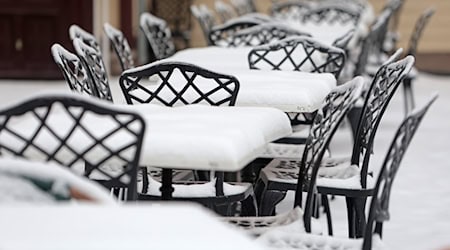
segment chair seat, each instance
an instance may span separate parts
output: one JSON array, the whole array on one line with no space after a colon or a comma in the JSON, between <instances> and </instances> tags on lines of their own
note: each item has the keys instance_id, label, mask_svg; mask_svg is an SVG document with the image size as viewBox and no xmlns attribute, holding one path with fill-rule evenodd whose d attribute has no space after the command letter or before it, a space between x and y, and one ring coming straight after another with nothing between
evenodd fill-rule
<instances>
[{"instance_id":1,"label":"chair seat","mask_svg":"<svg viewBox=\"0 0 450 250\"><path fill-rule=\"evenodd\" d=\"M174 199L175 198L209 198L216 197L215 180L207 182L193 181L187 181L180 184L173 184L174 191L172 195ZM252 192L252 185L249 183L223 183L224 196L231 196L245 194ZM155 196L160 197L161 195L160 186L161 188L161 183L150 176L148 177L149 183L147 193L141 193L141 195ZM142 182L138 182L138 190L142 190Z\"/></svg>"},{"instance_id":2,"label":"chair seat","mask_svg":"<svg viewBox=\"0 0 450 250\"><path fill-rule=\"evenodd\" d=\"M302 154L304 150L304 146L303 144L299 144L277 143L269 143L264 150L264 152L259 156L262 158L288 158L297 159L301 158Z\"/></svg>"},{"instance_id":3,"label":"chair seat","mask_svg":"<svg viewBox=\"0 0 450 250\"><path fill-rule=\"evenodd\" d=\"M267 247L267 249L300 250L314 249L315 250L362 250L363 239L338 238L329 236L309 234L304 233L292 232L288 230L290 228L275 228L260 236L256 241L261 244ZM387 249L387 248L378 235L374 235L372 239L372 250L378 250Z\"/></svg>"},{"instance_id":4,"label":"chair seat","mask_svg":"<svg viewBox=\"0 0 450 250\"><path fill-rule=\"evenodd\" d=\"M299 207L297 207L292 210L285 213L278 214L274 216L248 217L223 217L222 220L229 223L233 224L243 230L247 233L252 236L259 236L272 229L288 225L297 233L306 233L304 226L303 217L303 210ZM312 233L317 234L322 234L322 227L319 221L312 219Z\"/></svg>"}]
</instances>

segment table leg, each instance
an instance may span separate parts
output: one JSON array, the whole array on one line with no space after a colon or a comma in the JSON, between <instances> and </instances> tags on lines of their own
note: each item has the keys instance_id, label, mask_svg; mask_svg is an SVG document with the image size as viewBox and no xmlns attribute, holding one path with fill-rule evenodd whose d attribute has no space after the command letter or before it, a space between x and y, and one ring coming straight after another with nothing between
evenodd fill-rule
<instances>
[{"instance_id":1,"label":"table leg","mask_svg":"<svg viewBox=\"0 0 450 250\"><path fill-rule=\"evenodd\" d=\"M171 200L172 198L172 194L174 190L174 189L172 185L172 180L173 170L171 169L162 169L162 184L160 188L161 193L162 197L162 200Z\"/></svg>"}]
</instances>

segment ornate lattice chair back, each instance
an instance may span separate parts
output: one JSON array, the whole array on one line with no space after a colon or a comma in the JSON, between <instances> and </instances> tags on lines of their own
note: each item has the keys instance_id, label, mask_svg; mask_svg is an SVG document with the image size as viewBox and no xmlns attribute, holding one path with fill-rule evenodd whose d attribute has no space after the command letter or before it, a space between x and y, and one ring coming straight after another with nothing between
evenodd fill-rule
<instances>
[{"instance_id":1,"label":"ornate lattice chair back","mask_svg":"<svg viewBox=\"0 0 450 250\"><path fill-rule=\"evenodd\" d=\"M302 22L305 14L310 11L312 7L310 2L306 1L290 0L289 1L276 3L273 4L270 11L271 12L271 16L280 20L285 20Z\"/></svg>"},{"instance_id":2,"label":"ornate lattice chair back","mask_svg":"<svg viewBox=\"0 0 450 250\"><path fill-rule=\"evenodd\" d=\"M210 44L211 46L211 42L209 38L209 33L210 35L211 30L215 25L215 21L214 16L205 5L195 6L197 5L191 5L190 8L192 14L197 20L202 30L205 39L209 46Z\"/></svg>"},{"instance_id":3,"label":"ornate lattice chair back","mask_svg":"<svg viewBox=\"0 0 450 250\"><path fill-rule=\"evenodd\" d=\"M69 36L72 41L76 39L77 38L81 39L83 42L87 44L94 49L100 54L101 54L101 48L94 35L88 32L77 25L76 24L72 24L69 28Z\"/></svg>"},{"instance_id":4,"label":"ornate lattice chair back","mask_svg":"<svg viewBox=\"0 0 450 250\"><path fill-rule=\"evenodd\" d=\"M249 68L254 69L283 70L290 70L317 73L333 73L337 79L338 78L346 60L345 50L322 44L311 38L307 37L296 37L287 38L271 44L259 46L252 49L249 53L248 57L249 63Z\"/></svg>"},{"instance_id":5,"label":"ornate lattice chair back","mask_svg":"<svg viewBox=\"0 0 450 250\"><path fill-rule=\"evenodd\" d=\"M361 167L361 184L362 188L367 188L367 178L369 163L375 136L380 122L393 95L400 84L411 69L414 63L414 57L408 56L401 60L383 65L378 71L374 78L372 83L366 95L364 104L362 109L353 150L351 162Z\"/></svg>"},{"instance_id":6,"label":"ornate lattice chair back","mask_svg":"<svg viewBox=\"0 0 450 250\"><path fill-rule=\"evenodd\" d=\"M414 111L407 116L398 129L388 151L378 177L374 191L374 195L371 202L367 224L364 237L363 250L368 250L372 249L372 237L374 233L381 237L382 235L383 222L390 220L389 209L390 195L393 182L397 173L404 155L413 137L423 118L432 104L437 99L437 95L434 95L424 106Z\"/></svg>"},{"instance_id":7,"label":"ornate lattice chair back","mask_svg":"<svg viewBox=\"0 0 450 250\"><path fill-rule=\"evenodd\" d=\"M101 53L94 48L89 45L85 43L79 38L74 38L73 42L75 50L82 62L84 64L88 71L92 81L97 91L99 98L105 100L113 102L111 90L109 84L108 77Z\"/></svg>"},{"instance_id":8,"label":"ornate lattice chair back","mask_svg":"<svg viewBox=\"0 0 450 250\"><path fill-rule=\"evenodd\" d=\"M360 95L363 88L364 82L363 77L357 77L347 83L337 87L327 96L322 106L318 111L312 123L300 164L300 170L297 185L294 206L301 206L304 210L304 221L307 232L311 232L311 219L313 211L313 204L314 196L317 194L315 184L319 166L330 141L343 119ZM302 194L303 190L308 192L304 206L302 206Z\"/></svg>"},{"instance_id":9,"label":"ornate lattice chair back","mask_svg":"<svg viewBox=\"0 0 450 250\"><path fill-rule=\"evenodd\" d=\"M132 54L131 49L127 40L121 31L115 28L108 23L104 23L104 31L106 35L109 39L110 40L115 52L118 57L122 71L129 69L134 67L134 62Z\"/></svg>"},{"instance_id":10,"label":"ornate lattice chair back","mask_svg":"<svg viewBox=\"0 0 450 250\"><path fill-rule=\"evenodd\" d=\"M96 89L91 80L88 72L79 58L74 54L68 51L59 44L54 44L51 48L51 52L54 60L62 72L65 79L71 90L79 93L86 94L90 96L98 97Z\"/></svg>"},{"instance_id":11,"label":"ornate lattice chair back","mask_svg":"<svg viewBox=\"0 0 450 250\"><path fill-rule=\"evenodd\" d=\"M270 23L264 23L240 30L233 35L221 41L218 45L226 47L239 47L258 46L266 44L275 42L286 38L292 36L310 36L310 34L298 31L280 23L268 22Z\"/></svg>"},{"instance_id":12,"label":"ornate lattice chair back","mask_svg":"<svg viewBox=\"0 0 450 250\"><path fill-rule=\"evenodd\" d=\"M435 13L435 9L433 8L429 8L425 10L417 21L413 32L410 38L407 53L409 55L415 56L416 54L418 43L422 34L424 29L431 18L434 14Z\"/></svg>"},{"instance_id":13,"label":"ornate lattice chair back","mask_svg":"<svg viewBox=\"0 0 450 250\"><path fill-rule=\"evenodd\" d=\"M126 200L134 200L137 196L136 188L137 169L145 128L144 120L135 113L114 108L106 103L78 95L70 94L41 95L25 101L19 104L0 111L0 154L5 157L20 157L40 161L53 161L77 171L83 172L84 165L84 175L89 178L98 181L106 187L126 189Z\"/></svg>"},{"instance_id":14,"label":"ornate lattice chair back","mask_svg":"<svg viewBox=\"0 0 450 250\"><path fill-rule=\"evenodd\" d=\"M220 18L222 22L223 23L235 17L237 15L232 7L232 6L220 0L216 0L215 3L215 9Z\"/></svg>"},{"instance_id":15,"label":"ornate lattice chair back","mask_svg":"<svg viewBox=\"0 0 450 250\"><path fill-rule=\"evenodd\" d=\"M142 13L140 17L140 28L143 32L149 43L155 60L158 60L166 58L174 54L175 52L175 47L174 43L172 39L172 35L167 22L148 13Z\"/></svg>"},{"instance_id":16,"label":"ornate lattice chair back","mask_svg":"<svg viewBox=\"0 0 450 250\"><path fill-rule=\"evenodd\" d=\"M166 106L174 106L201 103L211 105L234 105L239 88L239 82L235 77L227 75L216 73L194 65L180 62L162 62L143 66L123 72L120 78L120 84L126 100L128 104L143 103L151 103L160 104Z\"/></svg>"},{"instance_id":17,"label":"ornate lattice chair back","mask_svg":"<svg viewBox=\"0 0 450 250\"><path fill-rule=\"evenodd\" d=\"M312 9L304 15L303 22L313 22L319 24L328 24L333 25L337 24L342 25L352 24L357 26L360 19L360 13L353 9L338 4L334 5L328 4L327 5L318 7Z\"/></svg>"}]
</instances>

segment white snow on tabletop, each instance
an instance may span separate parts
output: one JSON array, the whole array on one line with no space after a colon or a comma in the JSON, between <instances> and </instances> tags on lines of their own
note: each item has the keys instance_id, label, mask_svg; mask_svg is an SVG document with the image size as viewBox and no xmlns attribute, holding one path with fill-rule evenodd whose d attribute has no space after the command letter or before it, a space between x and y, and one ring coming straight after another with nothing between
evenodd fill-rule
<instances>
[{"instance_id":1,"label":"white snow on tabletop","mask_svg":"<svg viewBox=\"0 0 450 250\"><path fill-rule=\"evenodd\" d=\"M198 205L185 203L181 204L177 203L163 204L153 203L152 205L148 204L116 206L94 206L85 204L77 206L45 206L31 207L11 206L3 207L0 216L0 249L7 249L116 249L149 249L168 250L179 249L218 250L241 249L254 250L263 249L249 238L237 231L229 225L219 221L215 215Z\"/></svg>"}]
</instances>

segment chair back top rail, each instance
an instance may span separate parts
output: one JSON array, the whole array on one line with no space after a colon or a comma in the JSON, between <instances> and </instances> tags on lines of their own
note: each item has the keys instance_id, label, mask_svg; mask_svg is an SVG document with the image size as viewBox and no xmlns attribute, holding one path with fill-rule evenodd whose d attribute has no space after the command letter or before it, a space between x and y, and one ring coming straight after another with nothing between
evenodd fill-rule
<instances>
[{"instance_id":1,"label":"chair back top rail","mask_svg":"<svg viewBox=\"0 0 450 250\"><path fill-rule=\"evenodd\" d=\"M155 60L158 60L166 58L174 54L175 52L175 46L173 41L171 32L168 25L166 21L146 12L141 14L140 19L140 23L139 25L146 38L149 43Z\"/></svg>"},{"instance_id":2,"label":"chair back top rail","mask_svg":"<svg viewBox=\"0 0 450 250\"><path fill-rule=\"evenodd\" d=\"M122 71L129 69L134 67L134 62L130 46L129 45L128 41L125 37L121 31L115 28L108 23L104 23L104 31L113 46L115 52L118 57L121 67Z\"/></svg>"}]
</instances>

